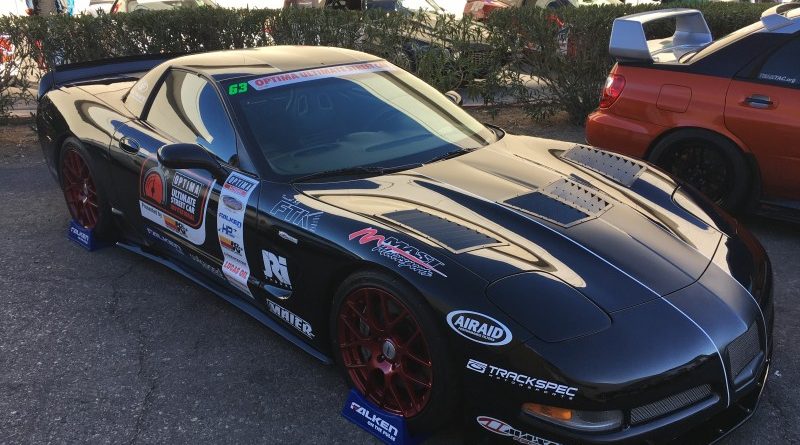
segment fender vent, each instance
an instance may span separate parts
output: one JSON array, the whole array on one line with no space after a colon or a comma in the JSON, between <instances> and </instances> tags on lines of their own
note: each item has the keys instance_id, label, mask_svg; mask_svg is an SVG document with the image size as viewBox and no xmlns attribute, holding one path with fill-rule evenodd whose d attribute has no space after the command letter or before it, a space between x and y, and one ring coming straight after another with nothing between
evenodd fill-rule
<instances>
[{"instance_id":1,"label":"fender vent","mask_svg":"<svg viewBox=\"0 0 800 445\"><path fill-rule=\"evenodd\" d=\"M730 343L727 348L729 362L733 376L738 376L745 367L759 354L760 350L759 337L757 324L753 323L748 330Z\"/></svg>"},{"instance_id":2,"label":"fender vent","mask_svg":"<svg viewBox=\"0 0 800 445\"><path fill-rule=\"evenodd\" d=\"M645 165L640 163L606 151L590 147L577 145L561 155L562 158L598 173L629 188L633 183L642 173L645 169Z\"/></svg>"},{"instance_id":3,"label":"fender vent","mask_svg":"<svg viewBox=\"0 0 800 445\"><path fill-rule=\"evenodd\" d=\"M391 212L383 215L383 216L412 229L417 231L456 252L461 252L491 245L499 244L498 240L477 231L437 216L418 210L414 209Z\"/></svg>"},{"instance_id":4,"label":"fender vent","mask_svg":"<svg viewBox=\"0 0 800 445\"><path fill-rule=\"evenodd\" d=\"M568 227L597 216L608 208L611 204L590 189L581 186L576 183L566 179L560 179L546 186L539 191L509 199L505 203L518 209L563 226Z\"/></svg>"},{"instance_id":5,"label":"fender vent","mask_svg":"<svg viewBox=\"0 0 800 445\"><path fill-rule=\"evenodd\" d=\"M696 387L649 404L638 407L631 410L630 423L634 425L641 423L666 415L694 404L706 399L713 394L709 384Z\"/></svg>"}]
</instances>

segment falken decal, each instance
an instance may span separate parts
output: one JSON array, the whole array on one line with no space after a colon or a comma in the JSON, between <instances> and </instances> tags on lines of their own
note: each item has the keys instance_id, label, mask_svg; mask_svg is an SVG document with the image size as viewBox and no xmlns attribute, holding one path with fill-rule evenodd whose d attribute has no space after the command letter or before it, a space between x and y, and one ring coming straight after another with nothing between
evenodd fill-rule
<instances>
[{"instance_id":1,"label":"falken decal","mask_svg":"<svg viewBox=\"0 0 800 445\"><path fill-rule=\"evenodd\" d=\"M487 416L479 416L475 419L479 425L485 429L495 434L502 436L510 437L511 439L524 445L561 445L558 443L527 433L525 433L520 430L516 429L506 422Z\"/></svg>"},{"instance_id":2,"label":"falken decal","mask_svg":"<svg viewBox=\"0 0 800 445\"><path fill-rule=\"evenodd\" d=\"M578 394L578 388L565 385L529 376L485 363L474 359L468 359L466 368L477 373L486 375L491 378L524 388L555 397L572 400Z\"/></svg>"},{"instance_id":3,"label":"falken decal","mask_svg":"<svg viewBox=\"0 0 800 445\"><path fill-rule=\"evenodd\" d=\"M327 78L349 75L382 71L392 71L397 68L393 65L385 61L335 66L311 69L278 74L267 76L249 81L249 85L258 91L296 83Z\"/></svg>"},{"instance_id":4,"label":"falken decal","mask_svg":"<svg viewBox=\"0 0 800 445\"><path fill-rule=\"evenodd\" d=\"M299 201L289 196L283 195L281 199L272 208L269 213L279 219L312 232L316 231L320 219L324 212L310 209L301 204Z\"/></svg>"},{"instance_id":5,"label":"falken decal","mask_svg":"<svg viewBox=\"0 0 800 445\"><path fill-rule=\"evenodd\" d=\"M269 251L262 250L262 256L264 267L264 273L267 283L288 289L292 288L291 281L289 275L286 257L278 256Z\"/></svg>"},{"instance_id":6,"label":"falken decal","mask_svg":"<svg viewBox=\"0 0 800 445\"><path fill-rule=\"evenodd\" d=\"M504 324L493 318L477 312L462 310L451 311L447 316L447 323L458 334L472 341L486 345L493 346L500 346L508 344L512 339L512 333Z\"/></svg>"},{"instance_id":7,"label":"falken decal","mask_svg":"<svg viewBox=\"0 0 800 445\"><path fill-rule=\"evenodd\" d=\"M223 204L218 206L217 221L218 240L224 259L222 271L228 282L252 298L253 296L247 284L250 274L250 269L246 256L244 237L244 221L246 210L246 204L258 185L258 181L233 171L224 182L220 195L220 202Z\"/></svg>"},{"instance_id":8,"label":"falken decal","mask_svg":"<svg viewBox=\"0 0 800 445\"><path fill-rule=\"evenodd\" d=\"M376 229L369 227L352 233L348 236L350 241L358 239L359 244L366 244L375 242L376 246L371 250L377 252L381 255L388 258L397 263L400 268L407 268L423 276L430 277L435 273L446 278L447 276L437 268L444 265L443 262L413 246L401 241L394 237L387 237L378 234Z\"/></svg>"},{"instance_id":9,"label":"falken decal","mask_svg":"<svg viewBox=\"0 0 800 445\"><path fill-rule=\"evenodd\" d=\"M292 312L271 301L268 301L269 308L272 313L297 330L312 340L314 336L312 325Z\"/></svg>"},{"instance_id":10,"label":"falken decal","mask_svg":"<svg viewBox=\"0 0 800 445\"><path fill-rule=\"evenodd\" d=\"M149 158L143 163L140 178L140 210L143 217L196 245L202 245L205 241L206 234L205 225L205 215L208 204L208 195L213 187L214 181L203 178L189 171L175 170L161 166L155 158Z\"/></svg>"}]
</instances>

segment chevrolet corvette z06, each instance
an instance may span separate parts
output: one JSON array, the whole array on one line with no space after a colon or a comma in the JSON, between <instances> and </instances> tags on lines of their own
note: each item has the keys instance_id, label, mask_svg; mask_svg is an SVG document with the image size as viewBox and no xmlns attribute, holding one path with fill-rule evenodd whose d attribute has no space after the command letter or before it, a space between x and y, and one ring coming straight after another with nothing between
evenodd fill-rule
<instances>
[{"instance_id":1,"label":"chevrolet corvette z06","mask_svg":"<svg viewBox=\"0 0 800 445\"><path fill-rule=\"evenodd\" d=\"M661 10L631 15L615 20L609 50L618 61L609 74L598 109L587 118L586 140L594 145L628 155L646 159L694 186L729 211L758 210L791 218L800 217L800 132L800 16L799 4L788 3L771 8L763 13L759 21L714 42L700 11L688 9ZM675 34L671 38L646 41L643 27L646 23L675 20Z\"/></svg>"},{"instance_id":2,"label":"chevrolet corvette z06","mask_svg":"<svg viewBox=\"0 0 800 445\"><path fill-rule=\"evenodd\" d=\"M479 123L447 97L400 68L368 54L333 47L274 47L179 56L162 56L121 59L58 68L42 79L37 124L46 162L62 189L72 218L97 235L181 273L235 305L324 363L337 363L348 384L386 412L403 416L413 432L432 431L452 417L468 420L469 437L541 444L713 440L729 432L752 414L767 377L772 353L771 270L763 249L748 232L691 189L680 187L669 176L645 163L589 147L507 134L498 128Z\"/></svg>"}]
</instances>

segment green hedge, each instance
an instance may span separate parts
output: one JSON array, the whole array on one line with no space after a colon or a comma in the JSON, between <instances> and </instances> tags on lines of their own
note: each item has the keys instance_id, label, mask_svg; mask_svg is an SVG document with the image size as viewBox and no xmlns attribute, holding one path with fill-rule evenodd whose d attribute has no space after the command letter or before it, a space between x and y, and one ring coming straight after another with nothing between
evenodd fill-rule
<instances>
[{"instance_id":1,"label":"green hedge","mask_svg":"<svg viewBox=\"0 0 800 445\"><path fill-rule=\"evenodd\" d=\"M26 81L42 75L48 66L128 55L168 52L191 52L253 47L278 44L324 45L351 48L379 55L411 71L443 91L466 84L471 94L481 94L488 104L511 99L521 103L533 118L541 119L560 111L567 111L573 121L580 122L596 106L600 88L612 64L607 49L613 18L658 7L654 6L631 6L573 7L556 11L530 7L498 11L492 14L484 26L477 26L470 21L441 17L432 22L419 15L368 13L326 9L242 10L198 8L82 17L53 16L39 17L0 17L0 34L8 34L15 47L15 62L4 66L5 74L0 73L0 116L8 111L6 97L10 91L25 92ZM684 5L702 9L715 36L723 35L756 21L767 5L725 2ZM559 48L557 27L553 13L569 27L566 52ZM519 70L527 71L538 78L543 88L526 89ZM664 31L653 27L647 31L655 36ZM427 35L423 44L414 36Z\"/></svg>"}]
</instances>

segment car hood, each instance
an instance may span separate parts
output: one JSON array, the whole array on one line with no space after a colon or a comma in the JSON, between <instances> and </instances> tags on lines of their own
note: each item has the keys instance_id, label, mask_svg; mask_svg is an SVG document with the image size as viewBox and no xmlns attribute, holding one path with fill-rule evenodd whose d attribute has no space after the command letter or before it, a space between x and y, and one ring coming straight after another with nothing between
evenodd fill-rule
<instances>
[{"instance_id":1,"label":"car hood","mask_svg":"<svg viewBox=\"0 0 800 445\"><path fill-rule=\"evenodd\" d=\"M644 163L603 151L563 142L508 135L496 143L470 153L403 172L373 178L322 184L299 184L302 193L428 243L440 253L491 282L514 274L533 271L548 274L575 288L609 313L634 306L690 285L700 277L711 260L723 234L665 174Z\"/></svg>"}]
</instances>

